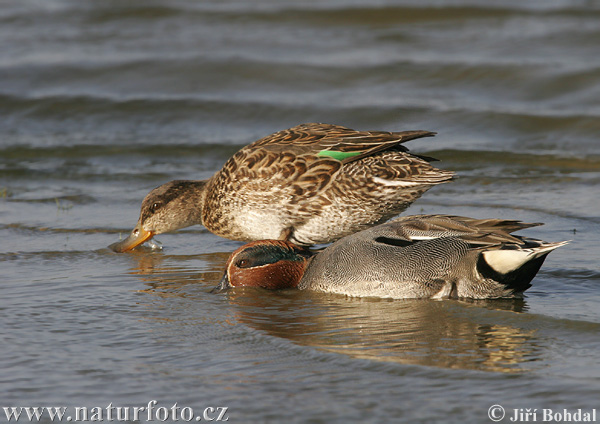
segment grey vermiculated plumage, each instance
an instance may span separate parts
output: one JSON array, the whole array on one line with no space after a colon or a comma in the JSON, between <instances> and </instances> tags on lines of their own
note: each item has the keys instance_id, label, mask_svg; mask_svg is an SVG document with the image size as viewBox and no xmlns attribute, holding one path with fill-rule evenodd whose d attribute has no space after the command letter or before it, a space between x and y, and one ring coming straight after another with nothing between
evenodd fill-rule
<instances>
[{"instance_id":1,"label":"grey vermiculated plumage","mask_svg":"<svg viewBox=\"0 0 600 424\"><path fill-rule=\"evenodd\" d=\"M510 297L520 297L530 284L549 252L566 242L548 243L539 240L511 235L513 231L538 225L506 220L490 219L483 220L461 217L437 215L418 215L400 218L346 237L336 242L312 258L298 287L302 289L310 289L356 296L369 296L399 298L472 298L476 299Z\"/></svg>"}]
</instances>

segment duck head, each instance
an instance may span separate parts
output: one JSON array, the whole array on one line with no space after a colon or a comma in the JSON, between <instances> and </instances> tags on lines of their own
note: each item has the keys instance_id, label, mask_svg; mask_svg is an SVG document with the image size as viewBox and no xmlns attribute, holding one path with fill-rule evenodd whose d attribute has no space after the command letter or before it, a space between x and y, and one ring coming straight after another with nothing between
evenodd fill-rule
<instances>
[{"instance_id":1,"label":"duck head","mask_svg":"<svg viewBox=\"0 0 600 424\"><path fill-rule=\"evenodd\" d=\"M223 278L220 283L213 291L222 291L230 287L249 286L260 287L268 289L275 289L294 288L299 284L311 256L310 252L287 241L275 240L262 240L249 243L241 247L232 253L227 262Z\"/></svg>"},{"instance_id":2,"label":"duck head","mask_svg":"<svg viewBox=\"0 0 600 424\"><path fill-rule=\"evenodd\" d=\"M150 239L155 235L172 231L201 223L202 205L204 198L206 181L175 180L164 184L152 190L143 200L139 219L135 227L127 238L108 247L119 253L128 251Z\"/></svg>"}]
</instances>

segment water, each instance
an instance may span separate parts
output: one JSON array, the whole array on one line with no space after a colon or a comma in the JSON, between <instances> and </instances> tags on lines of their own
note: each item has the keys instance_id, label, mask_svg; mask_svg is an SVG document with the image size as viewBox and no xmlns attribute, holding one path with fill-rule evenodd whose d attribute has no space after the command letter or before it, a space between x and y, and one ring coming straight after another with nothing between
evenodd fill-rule
<instances>
[{"instance_id":1,"label":"water","mask_svg":"<svg viewBox=\"0 0 600 424\"><path fill-rule=\"evenodd\" d=\"M600 296L598 190L600 179L600 54L600 7L589 1L382 1L366 4L349 0L305 1L101 1L33 0L17 2L3 1L0 8L0 337L0 406L68 406L72 416L75 407L144 406L157 399L157 407L191 407L200 417L204 408L227 406L228 422L488 422L488 409L495 403L505 407L508 419L517 408L597 409L600 392ZM250 289L223 294L209 294L219 280L227 255L241 243L218 238L199 226L158 237L165 249L116 254L105 248L130 231L137 219L141 200L150 189L173 178L208 178L242 145L281 129L313 120L363 129L438 131L436 138L410 142L411 150L441 158L440 166L459 172L458 180L432 189L407 212L511 218L547 224L522 233L550 241L573 240L550 255L523 301L388 301L289 291L270 293Z\"/></svg>"}]
</instances>

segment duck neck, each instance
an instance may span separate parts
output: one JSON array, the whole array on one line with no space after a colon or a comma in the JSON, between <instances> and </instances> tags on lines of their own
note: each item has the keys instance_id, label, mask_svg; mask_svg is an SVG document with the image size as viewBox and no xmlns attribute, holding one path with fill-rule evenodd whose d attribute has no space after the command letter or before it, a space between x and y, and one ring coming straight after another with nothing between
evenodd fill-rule
<instances>
[{"instance_id":1,"label":"duck neck","mask_svg":"<svg viewBox=\"0 0 600 424\"><path fill-rule=\"evenodd\" d=\"M178 200L180 204L178 209L184 213L181 222L182 228L198 224L202 225L202 215L203 207L206 195L206 190L207 180L184 180L177 182L180 184L181 190Z\"/></svg>"},{"instance_id":2,"label":"duck neck","mask_svg":"<svg viewBox=\"0 0 600 424\"><path fill-rule=\"evenodd\" d=\"M305 272L308 262L306 258L298 258L297 260L289 261L287 265L284 269L280 269L281 275L279 275L279 281L271 286L268 280L263 280L263 287L271 289L293 288L297 288L299 285Z\"/></svg>"}]
</instances>

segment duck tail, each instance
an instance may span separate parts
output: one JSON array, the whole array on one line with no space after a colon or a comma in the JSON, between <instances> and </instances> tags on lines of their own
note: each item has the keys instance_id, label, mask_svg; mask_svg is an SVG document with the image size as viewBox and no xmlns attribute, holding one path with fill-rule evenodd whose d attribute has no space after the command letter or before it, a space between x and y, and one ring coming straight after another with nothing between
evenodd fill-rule
<instances>
[{"instance_id":1,"label":"duck tail","mask_svg":"<svg viewBox=\"0 0 600 424\"><path fill-rule=\"evenodd\" d=\"M531 282L541 267L550 252L559 247L566 245L569 241L556 242L550 243L528 238L523 238L524 245L508 244L502 246L494 249L484 250L480 255L477 264L477 270L484 278L493 280L501 284L513 294L521 294L531 286Z\"/></svg>"}]
</instances>

